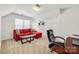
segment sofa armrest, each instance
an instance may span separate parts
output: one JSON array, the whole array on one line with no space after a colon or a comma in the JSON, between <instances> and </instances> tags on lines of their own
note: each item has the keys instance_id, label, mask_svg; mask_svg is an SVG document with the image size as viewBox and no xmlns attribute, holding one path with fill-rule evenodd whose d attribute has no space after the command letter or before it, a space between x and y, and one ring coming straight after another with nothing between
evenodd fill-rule
<instances>
[{"instance_id":1,"label":"sofa armrest","mask_svg":"<svg viewBox=\"0 0 79 59\"><path fill-rule=\"evenodd\" d=\"M16 40L20 39L20 36L17 34L16 33L14 30L13 35L13 39Z\"/></svg>"}]
</instances>

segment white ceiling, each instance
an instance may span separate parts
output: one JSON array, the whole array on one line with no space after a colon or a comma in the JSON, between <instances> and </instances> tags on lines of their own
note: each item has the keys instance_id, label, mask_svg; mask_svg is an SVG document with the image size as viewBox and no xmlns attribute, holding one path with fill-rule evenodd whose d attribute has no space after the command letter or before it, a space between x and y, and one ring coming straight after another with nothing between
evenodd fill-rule
<instances>
[{"instance_id":1,"label":"white ceiling","mask_svg":"<svg viewBox=\"0 0 79 59\"><path fill-rule=\"evenodd\" d=\"M22 14L33 17L34 16L38 15L38 17L40 13L42 15L48 12L52 11L56 9L63 8L68 8L76 6L79 6L75 4L62 4L64 5L60 4L40 4L41 8L41 10L37 12L36 12L31 8L36 4L1 4L0 7L0 13L4 15L5 14L12 12L13 12L17 13Z\"/></svg>"},{"instance_id":2,"label":"white ceiling","mask_svg":"<svg viewBox=\"0 0 79 59\"><path fill-rule=\"evenodd\" d=\"M20 4L16 6L18 7L17 8L21 10L23 10L27 12L28 12L33 15L33 16L41 13L42 14L47 12L52 11L56 9L63 8L67 8L76 6L77 5L72 5L68 4L70 5L66 4L68 5L64 4L65 5L60 4L62 5L56 4L57 5L53 4L40 4L41 8L42 9L38 12L36 12L31 8L35 5L33 4L28 5L30 4L23 4L25 5Z\"/></svg>"}]
</instances>

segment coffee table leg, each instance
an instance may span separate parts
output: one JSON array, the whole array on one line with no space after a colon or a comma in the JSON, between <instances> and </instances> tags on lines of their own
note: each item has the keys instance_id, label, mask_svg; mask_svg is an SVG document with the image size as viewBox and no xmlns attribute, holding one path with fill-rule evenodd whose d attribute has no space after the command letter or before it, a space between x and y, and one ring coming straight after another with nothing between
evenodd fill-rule
<instances>
[{"instance_id":1,"label":"coffee table leg","mask_svg":"<svg viewBox=\"0 0 79 59\"><path fill-rule=\"evenodd\" d=\"M21 40L22 45L23 43L22 38Z\"/></svg>"},{"instance_id":2,"label":"coffee table leg","mask_svg":"<svg viewBox=\"0 0 79 59\"><path fill-rule=\"evenodd\" d=\"M31 42L31 36L29 42L30 44Z\"/></svg>"},{"instance_id":3,"label":"coffee table leg","mask_svg":"<svg viewBox=\"0 0 79 59\"><path fill-rule=\"evenodd\" d=\"M31 37L31 41L35 40L34 39L34 37Z\"/></svg>"},{"instance_id":4,"label":"coffee table leg","mask_svg":"<svg viewBox=\"0 0 79 59\"><path fill-rule=\"evenodd\" d=\"M27 42L27 39L26 42L23 42L21 38L21 43L23 44Z\"/></svg>"}]
</instances>

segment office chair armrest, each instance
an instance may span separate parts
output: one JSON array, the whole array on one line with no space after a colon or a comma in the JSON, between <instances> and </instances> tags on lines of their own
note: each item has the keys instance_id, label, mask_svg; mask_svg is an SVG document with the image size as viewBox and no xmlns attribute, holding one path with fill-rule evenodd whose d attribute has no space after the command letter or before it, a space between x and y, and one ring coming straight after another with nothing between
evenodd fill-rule
<instances>
[{"instance_id":1,"label":"office chair armrest","mask_svg":"<svg viewBox=\"0 0 79 59\"><path fill-rule=\"evenodd\" d=\"M75 36L79 37L79 35L77 34L73 34L73 36Z\"/></svg>"},{"instance_id":2,"label":"office chair armrest","mask_svg":"<svg viewBox=\"0 0 79 59\"><path fill-rule=\"evenodd\" d=\"M63 46L59 45L61 44L55 43L54 44L63 48Z\"/></svg>"},{"instance_id":3,"label":"office chair armrest","mask_svg":"<svg viewBox=\"0 0 79 59\"><path fill-rule=\"evenodd\" d=\"M64 40L65 42L65 39L64 38L59 36L55 36L55 38L59 38Z\"/></svg>"}]
</instances>

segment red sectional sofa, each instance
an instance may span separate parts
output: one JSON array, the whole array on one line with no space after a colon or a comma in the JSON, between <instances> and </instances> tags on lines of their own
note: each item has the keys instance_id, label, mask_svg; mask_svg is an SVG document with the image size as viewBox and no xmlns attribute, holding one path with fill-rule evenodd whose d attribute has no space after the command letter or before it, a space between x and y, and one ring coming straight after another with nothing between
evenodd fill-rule
<instances>
[{"instance_id":1,"label":"red sectional sofa","mask_svg":"<svg viewBox=\"0 0 79 59\"><path fill-rule=\"evenodd\" d=\"M22 36L28 35L35 34L34 38L38 39L38 38L42 37L42 33L31 29L16 29L14 30L13 31L13 39L17 41L21 39L21 35Z\"/></svg>"}]
</instances>

